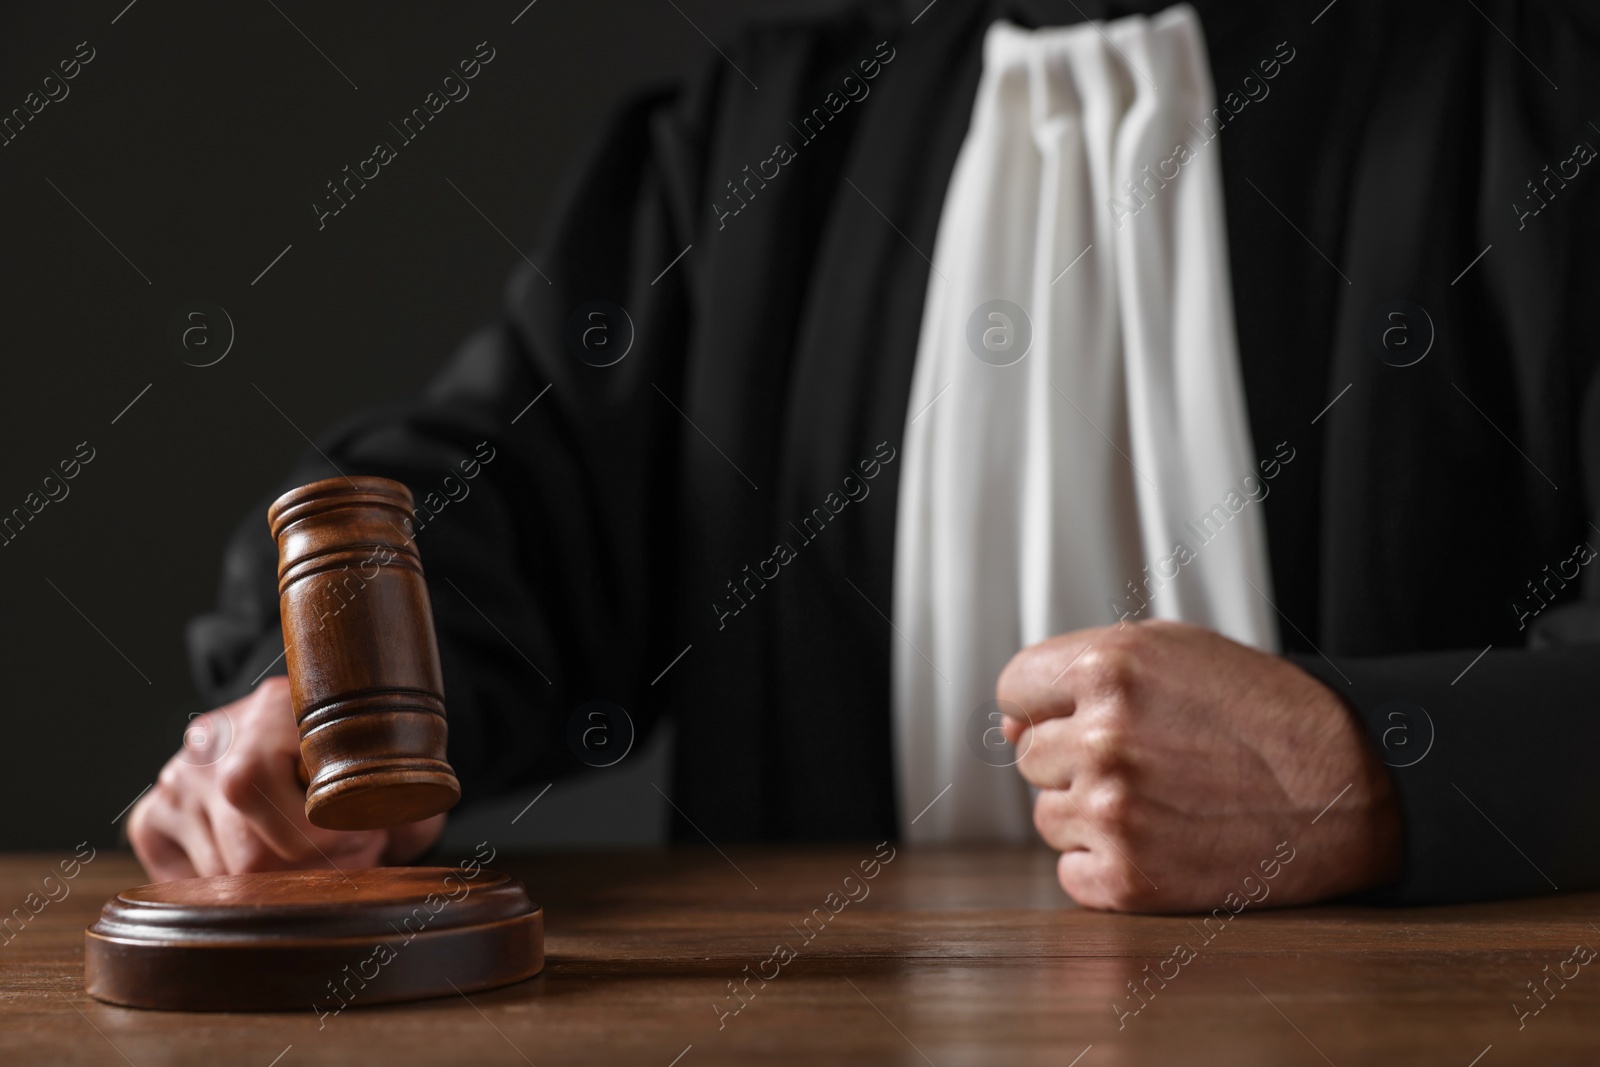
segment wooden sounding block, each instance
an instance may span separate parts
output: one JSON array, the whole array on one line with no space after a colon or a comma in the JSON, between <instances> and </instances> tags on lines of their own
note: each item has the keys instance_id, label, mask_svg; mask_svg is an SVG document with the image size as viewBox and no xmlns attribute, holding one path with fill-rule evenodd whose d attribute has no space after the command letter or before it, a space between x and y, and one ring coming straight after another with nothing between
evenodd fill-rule
<instances>
[{"instance_id":1,"label":"wooden sounding block","mask_svg":"<svg viewBox=\"0 0 1600 1067\"><path fill-rule=\"evenodd\" d=\"M521 881L480 868L471 876L455 868L381 868L343 872L318 870L188 879L127 889L110 900L85 936L85 985L97 999L133 1007L215 1011L296 1009L334 1013L348 1007L468 992L527 979L543 967L543 912L529 900Z\"/></svg>"},{"instance_id":2,"label":"wooden sounding block","mask_svg":"<svg viewBox=\"0 0 1600 1067\"><path fill-rule=\"evenodd\" d=\"M192 1010L314 1009L321 1015L354 1006L468 992L526 979L543 967L543 914L520 882L474 863L462 867L292 871L189 879L128 889L112 898L86 933L85 986L98 999L135 1007ZM441 669L420 557L405 529L413 504L407 487L382 477L341 477L312 483L283 494L268 510L268 523L279 548L280 608L293 710L300 732L308 820L333 830L378 829L417 821L451 809L461 792L446 756L447 733Z\"/></svg>"}]
</instances>

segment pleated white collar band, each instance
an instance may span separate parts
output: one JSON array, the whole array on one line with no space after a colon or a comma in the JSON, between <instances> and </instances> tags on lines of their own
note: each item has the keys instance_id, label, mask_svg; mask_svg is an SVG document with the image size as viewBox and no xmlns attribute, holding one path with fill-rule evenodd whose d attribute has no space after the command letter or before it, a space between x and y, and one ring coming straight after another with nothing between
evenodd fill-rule
<instances>
[{"instance_id":1,"label":"pleated white collar band","mask_svg":"<svg viewBox=\"0 0 1600 1067\"><path fill-rule=\"evenodd\" d=\"M1214 147L1188 150L1215 103L1199 17L1184 3L1157 15L1030 31L1000 22L989 27L972 121L956 163L940 219L910 395L895 546L893 668L894 725L902 833L913 842L1031 839L1030 792L990 729L996 677L1015 651L1056 633L1117 622L1116 605L1146 604L1138 618L1182 619L1271 651L1276 640L1261 508L1245 508L1200 547L1183 530L1254 470L1232 312L1219 154Z\"/></svg>"}]
</instances>

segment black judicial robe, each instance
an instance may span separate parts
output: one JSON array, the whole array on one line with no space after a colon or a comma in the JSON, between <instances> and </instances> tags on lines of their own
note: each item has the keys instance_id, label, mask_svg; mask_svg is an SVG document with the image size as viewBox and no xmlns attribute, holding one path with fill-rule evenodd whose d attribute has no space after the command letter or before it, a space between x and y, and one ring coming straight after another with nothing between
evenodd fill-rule
<instances>
[{"instance_id":1,"label":"black judicial robe","mask_svg":"<svg viewBox=\"0 0 1600 1067\"><path fill-rule=\"evenodd\" d=\"M502 316L468 339L416 405L354 418L324 436L321 449L345 472L397 477L437 505L446 473L492 448L466 499L446 505L417 532L433 596L451 715L450 756L471 799L579 768L564 738L570 710L595 697L617 702L645 732L665 714L676 719L675 832L692 837L684 816L714 840L881 838L895 834L889 679L893 521L908 389L939 210L973 104L984 26L1002 16L1028 27L1158 10L1164 3L940 0L922 13L862 2L822 18L768 16L728 43L692 86L640 97L622 110L567 185L535 261L511 277ZM1219 134L1236 314L1254 447L1265 458L1283 441L1297 454L1264 503L1283 647L1351 704L1394 769L1407 839L1405 873L1386 900L1448 901L1600 886L1600 564L1580 565L1582 541L1600 548L1600 385L1596 376L1600 167L1577 160L1600 136L1600 17L1579 1L1386 2L1299 3L1198 0L1225 124ZM189 637L202 689L215 701L237 696L280 649L272 544L256 511L229 546L219 610L194 622ZM625 307L635 335L626 359L606 368L581 362L569 340L576 308L596 299ZM1425 359L1407 368L1385 364L1373 324L1396 299L1424 307L1434 338ZM797 528L864 462L884 458L866 498L845 504L825 527ZM781 543L794 552L771 581L748 580ZM848 100L844 78L879 65L864 98ZM333 473L311 453L284 486ZM1262 63L1293 53L1269 81Z\"/></svg>"}]
</instances>

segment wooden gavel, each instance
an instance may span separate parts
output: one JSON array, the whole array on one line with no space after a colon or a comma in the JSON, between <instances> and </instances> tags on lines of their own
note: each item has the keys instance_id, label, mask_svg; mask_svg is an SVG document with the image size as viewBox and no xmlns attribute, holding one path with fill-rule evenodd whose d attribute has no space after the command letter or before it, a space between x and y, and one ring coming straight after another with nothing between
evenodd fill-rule
<instances>
[{"instance_id":1,"label":"wooden gavel","mask_svg":"<svg viewBox=\"0 0 1600 1067\"><path fill-rule=\"evenodd\" d=\"M405 532L414 505L410 491L400 483L380 477L360 476L323 479L284 493L268 509L268 523L279 550L280 612L293 709L300 733L307 818L318 827L341 830L377 829L415 821L449 810L460 798L460 785L446 758L447 736L442 677L428 593L416 544Z\"/></svg>"},{"instance_id":2,"label":"wooden gavel","mask_svg":"<svg viewBox=\"0 0 1600 1067\"><path fill-rule=\"evenodd\" d=\"M137 886L114 895L84 934L84 989L108 1003L160 1009L255 1011L312 1007L323 1024L347 1007L472 992L520 981L539 972L544 962L544 914L519 880L481 865L492 853L454 867L381 867L317 869L235 873ZM420 556L407 531L413 500L405 486L382 477L339 477L300 486L275 500L267 516L279 553L279 595L288 673L307 787L306 813L313 825L336 830L376 829L419 820L452 808L461 792L446 756L447 735L441 668Z\"/></svg>"}]
</instances>

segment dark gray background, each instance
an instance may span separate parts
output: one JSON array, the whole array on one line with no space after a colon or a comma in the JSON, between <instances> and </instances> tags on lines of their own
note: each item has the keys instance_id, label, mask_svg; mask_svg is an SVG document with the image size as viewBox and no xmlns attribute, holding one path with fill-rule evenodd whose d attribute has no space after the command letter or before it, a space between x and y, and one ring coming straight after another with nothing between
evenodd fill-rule
<instances>
[{"instance_id":1,"label":"dark gray background","mask_svg":"<svg viewBox=\"0 0 1600 1067\"><path fill-rule=\"evenodd\" d=\"M730 30L751 6L720 0L547 0L465 4L151 0L95 2L11 7L0 18L0 112L9 112L84 40L98 54L0 155L0 326L4 355L0 458L0 513L8 513L83 440L96 451L63 500L49 504L0 555L0 647L6 682L0 849L55 849L117 840L117 816L151 781L178 743L185 716L198 710L183 646L184 620L212 604L224 538L306 446L293 424L313 437L344 413L411 394L469 330L494 311L516 252L446 181L453 182L519 247L530 252L558 181L611 109L631 88L696 72ZM636 842L660 838L663 739L618 766L554 788L511 827L536 790L455 820L450 837L467 840L492 822L497 843ZM452 103L320 233L311 204L346 163L354 166L429 91L483 40L498 52L460 103ZM209 369L187 367L167 345L168 321L180 304L197 298L225 307L238 331L232 352ZM251 282L288 244L293 246L257 284Z\"/></svg>"}]
</instances>

